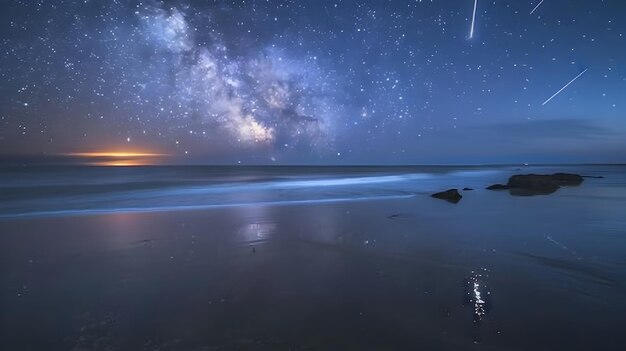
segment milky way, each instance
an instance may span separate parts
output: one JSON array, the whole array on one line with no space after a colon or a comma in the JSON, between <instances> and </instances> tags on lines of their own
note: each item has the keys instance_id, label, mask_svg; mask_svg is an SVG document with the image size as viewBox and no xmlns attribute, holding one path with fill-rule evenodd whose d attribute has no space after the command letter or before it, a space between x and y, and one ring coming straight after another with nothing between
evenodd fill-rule
<instances>
[{"instance_id":1,"label":"milky way","mask_svg":"<svg viewBox=\"0 0 626 351\"><path fill-rule=\"evenodd\" d=\"M167 116L175 120L174 126L185 125L193 133L192 128L214 137L223 132L241 144L269 144L275 147L303 144L312 148L332 145L333 125L340 116L333 96L332 79L313 61L291 56L287 50L274 47L259 47L255 52L237 56L231 53L227 42L216 36L211 36L208 42L198 43L184 13L176 8L149 7L137 12L141 22L140 35L150 42L151 53L159 57L156 64L148 70L164 72L167 83L159 82L157 89L171 89L166 96L168 100L160 104L175 112Z\"/></svg>"},{"instance_id":2,"label":"milky way","mask_svg":"<svg viewBox=\"0 0 626 351\"><path fill-rule=\"evenodd\" d=\"M587 3L558 0L542 2L539 12L536 1L479 1L474 19L474 1L180 1L23 1L13 0L2 2L0 77L0 149L2 154L56 154L113 150L138 150L168 154L175 163L442 163L573 161L614 161L626 158L626 107L620 101L626 93L626 23L619 14L626 11L626 4L618 0ZM589 70L548 104L541 104L570 78Z\"/></svg>"}]
</instances>

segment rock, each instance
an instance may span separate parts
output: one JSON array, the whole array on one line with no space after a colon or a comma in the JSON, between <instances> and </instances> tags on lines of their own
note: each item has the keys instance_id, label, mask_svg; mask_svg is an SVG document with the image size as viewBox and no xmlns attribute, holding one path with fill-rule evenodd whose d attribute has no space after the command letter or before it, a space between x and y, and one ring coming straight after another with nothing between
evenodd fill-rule
<instances>
[{"instance_id":1,"label":"rock","mask_svg":"<svg viewBox=\"0 0 626 351\"><path fill-rule=\"evenodd\" d=\"M576 186L581 184L584 180L585 179L581 176L576 174L562 173L556 173L551 175L552 180L558 183L559 185L564 186Z\"/></svg>"},{"instance_id":2,"label":"rock","mask_svg":"<svg viewBox=\"0 0 626 351\"><path fill-rule=\"evenodd\" d=\"M554 193L561 187L557 185L549 185L551 186L545 185L547 186L529 187L525 187L527 188L522 187L510 188L509 191L511 195L516 196L525 196L544 195L548 195Z\"/></svg>"},{"instance_id":3,"label":"rock","mask_svg":"<svg viewBox=\"0 0 626 351\"><path fill-rule=\"evenodd\" d=\"M529 174L527 175L515 175L510 177L507 184L511 190L511 195L524 196L535 195L550 194L556 192L560 187L559 182L553 179L551 175L541 175Z\"/></svg>"},{"instance_id":4,"label":"rock","mask_svg":"<svg viewBox=\"0 0 626 351\"><path fill-rule=\"evenodd\" d=\"M495 184L486 188L486 189L491 190L506 190L510 189L508 185L499 184Z\"/></svg>"},{"instance_id":5,"label":"rock","mask_svg":"<svg viewBox=\"0 0 626 351\"><path fill-rule=\"evenodd\" d=\"M554 193L556 191L562 186L573 186L580 185L584 179L580 175L564 173L556 173L551 175L537 175L533 174L523 175L515 175L509 178L507 185L511 188L511 194L519 196L542 195Z\"/></svg>"},{"instance_id":6,"label":"rock","mask_svg":"<svg viewBox=\"0 0 626 351\"><path fill-rule=\"evenodd\" d=\"M461 199L462 197L459 193L457 189L449 189L449 190L432 194L431 197L439 199L445 200L452 203L458 203Z\"/></svg>"},{"instance_id":7,"label":"rock","mask_svg":"<svg viewBox=\"0 0 626 351\"><path fill-rule=\"evenodd\" d=\"M509 190L511 195L520 196L545 195L553 193L558 190L561 186L573 186L580 185L584 180L582 176L576 174L560 173L556 173L551 175L539 175L535 174L517 175L511 176L506 185L496 184L489 187L486 189L493 190Z\"/></svg>"},{"instance_id":8,"label":"rock","mask_svg":"<svg viewBox=\"0 0 626 351\"><path fill-rule=\"evenodd\" d=\"M464 189L463 187L463 191L471 191L475 189L471 188L465 187Z\"/></svg>"}]
</instances>

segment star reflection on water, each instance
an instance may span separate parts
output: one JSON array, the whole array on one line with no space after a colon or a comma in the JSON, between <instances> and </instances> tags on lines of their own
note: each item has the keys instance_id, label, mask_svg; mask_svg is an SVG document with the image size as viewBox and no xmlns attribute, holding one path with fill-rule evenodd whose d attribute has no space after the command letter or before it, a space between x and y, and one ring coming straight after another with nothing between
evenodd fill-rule
<instances>
[{"instance_id":1,"label":"star reflection on water","mask_svg":"<svg viewBox=\"0 0 626 351\"><path fill-rule=\"evenodd\" d=\"M486 315L490 304L491 292L486 282L489 276L489 271L485 268L481 268L476 271L472 271L470 276L465 280L465 298L464 305L473 307L473 317L475 323L480 323Z\"/></svg>"}]
</instances>

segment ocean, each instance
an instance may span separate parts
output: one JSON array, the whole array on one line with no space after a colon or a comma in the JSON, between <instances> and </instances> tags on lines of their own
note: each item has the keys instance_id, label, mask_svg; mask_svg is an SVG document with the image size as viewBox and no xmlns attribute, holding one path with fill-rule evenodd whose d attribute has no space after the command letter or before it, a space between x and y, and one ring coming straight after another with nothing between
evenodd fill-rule
<instances>
[{"instance_id":1,"label":"ocean","mask_svg":"<svg viewBox=\"0 0 626 351\"><path fill-rule=\"evenodd\" d=\"M0 167L0 217L68 215L121 212L140 212L265 205L283 205L411 197L449 188L474 187L480 189L497 182L505 182L509 175L521 172L549 172L553 170L566 170L572 166L521 168L517 166L469 167L306 167L169 166L148 167L39 166L29 167ZM596 176L610 173L614 175L600 185L621 185L624 175L620 166L576 166L572 168Z\"/></svg>"}]
</instances>

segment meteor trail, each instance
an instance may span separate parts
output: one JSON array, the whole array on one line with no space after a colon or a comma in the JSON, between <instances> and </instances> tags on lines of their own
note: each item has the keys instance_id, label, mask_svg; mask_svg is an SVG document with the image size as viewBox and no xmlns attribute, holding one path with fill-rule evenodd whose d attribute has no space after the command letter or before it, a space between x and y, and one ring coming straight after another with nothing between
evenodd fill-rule
<instances>
[{"instance_id":1,"label":"meteor trail","mask_svg":"<svg viewBox=\"0 0 626 351\"><path fill-rule=\"evenodd\" d=\"M472 39L474 34L474 29L476 14L477 8L477 4L478 0L476 0L474 1L473 14L472 19L470 32L469 37L469 39Z\"/></svg>"},{"instance_id":2,"label":"meteor trail","mask_svg":"<svg viewBox=\"0 0 626 351\"><path fill-rule=\"evenodd\" d=\"M541 0L533 9L530 13L531 16L537 9L545 0Z\"/></svg>"},{"instance_id":3,"label":"meteor trail","mask_svg":"<svg viewBox=\"0 0 626 351\"><path fill-rule=\"evenodd\" d=\"M543 102L542 106L546 105L549 102L555 97L559 94L571 84L585 73L587 72L588 68L585 69L585 70L580 73L565 85L558 91L548 99L544 102Z\"/></svg>"}]
</instances>

